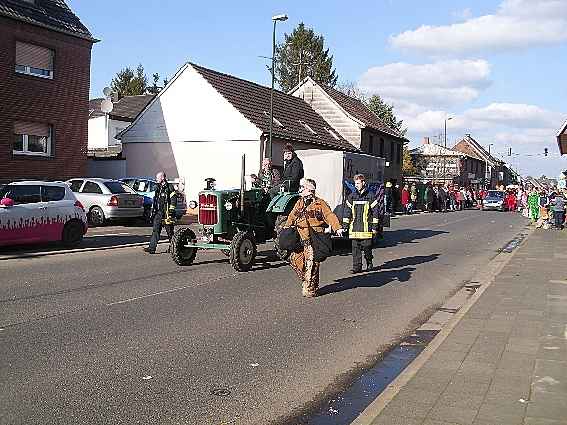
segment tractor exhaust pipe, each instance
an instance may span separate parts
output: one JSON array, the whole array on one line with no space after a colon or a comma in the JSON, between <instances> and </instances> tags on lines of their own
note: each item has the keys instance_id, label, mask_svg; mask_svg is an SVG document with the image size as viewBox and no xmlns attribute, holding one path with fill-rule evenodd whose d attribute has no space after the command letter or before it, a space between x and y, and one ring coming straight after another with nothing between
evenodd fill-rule
<instances>
[{"instance_id":1,"label":"tractor exhaust pipe","mask_svg":"<svg viewBox=\"0 0 567 425\"><path fill-rule=\"evenodd\" d=\"M244 214L244 195L246 183L245 178L245 154L242 155L241 176L240 199L240 209L242 214Z\"/></svg>"}]
</instances>

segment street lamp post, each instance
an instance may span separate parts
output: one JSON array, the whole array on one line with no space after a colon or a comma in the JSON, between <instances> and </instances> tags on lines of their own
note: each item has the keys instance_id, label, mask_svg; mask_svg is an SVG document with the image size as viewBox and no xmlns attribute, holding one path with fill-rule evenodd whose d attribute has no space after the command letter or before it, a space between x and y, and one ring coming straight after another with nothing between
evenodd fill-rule
<instances>
[{"instance_id":1,"label":"street lamp post","mask_svg":"<svg viewBox=\"0 0 567 425\"><path fill-rule=\"evenodd\" d=\"M275 61L276 39L276 25L278 21L286 21L289 17L285 14L272 16L273 25L272 52L271 82L270 103L270 115L269 132L269 136L268 143L266 147L265 157L271 159L272 157L272 148L273 126L273 98L274 94L275 74Z\"/></svg>"},{"instance_id":2,"label":"street lamp post","mask_svg":"<svg viewBox=\"0 0 567 425\"><path fill-rule=\"evenodd\" d=\"M488 158L486 158L485 165L485 188L488 190L491 183L491 174L493 173L490 173L489 178L490 179L488 184L486 184L486 178L488 171ZM494 144L489 144L488 147L488 153L490 157L491 151L491 146Z\"/></svg>"},{"instance_id":3,"label":"street lamp post","mask_svg":"<svg viewBox=\"0 0 567 425\"><path fill-rule=\"evenodd\" d=\"M444 121L444 147L446 150L447 146L447 121L454 119L451 117L446 117ZM443 155L443 182L445 185L446 181L446 152L444 152Z\"/></svg>"}]
</instances>

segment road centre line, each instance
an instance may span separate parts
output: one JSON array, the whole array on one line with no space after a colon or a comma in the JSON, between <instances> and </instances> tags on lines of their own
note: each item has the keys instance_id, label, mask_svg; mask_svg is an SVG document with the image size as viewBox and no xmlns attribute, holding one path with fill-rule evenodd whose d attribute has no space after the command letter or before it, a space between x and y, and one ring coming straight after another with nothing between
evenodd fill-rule
<instances>
[{"instance_id":1,"label":"road centre line","mask_svg":"<svg viewBox=\"0 0 567 425\"><path fill-rule=\"evenodd\" d=\"M170 289L140 296L113 302L111 303L106 303L106 306L111 306L123 304L143 299L180 291L186 289L195 288L221 280L227 278L237 278L239 275L239 273L234 273L232 274L220 276L216 278L202 282Z\"/></svg>"}]
</instances>

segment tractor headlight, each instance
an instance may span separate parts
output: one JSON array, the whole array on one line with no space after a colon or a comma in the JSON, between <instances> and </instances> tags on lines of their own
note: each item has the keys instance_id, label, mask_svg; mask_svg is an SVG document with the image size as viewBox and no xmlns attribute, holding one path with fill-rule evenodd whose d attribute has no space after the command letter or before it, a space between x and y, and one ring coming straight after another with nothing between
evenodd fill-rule
<instances>
[{"instance_id":1,"label":"tractor headlight","mask_svg":"<svg viewBox=\"0 0 567 425\"><path fill-rule=\"evenodd\" d=\"M228 212L229 211L233 209L233 205L232 202L228 201L225 204L225 208Z\"/></svg>"},{"instance_id":2,"label":"tractor headlight","mask_svg":"<svg viewBox=\"0 0 567 425\"><path fill-rule=\"evenodd\" d=\"M190 201L188 205L190 209L196 209L198 206L197 202L195 201Z\"/></svg>"}]
</instances>

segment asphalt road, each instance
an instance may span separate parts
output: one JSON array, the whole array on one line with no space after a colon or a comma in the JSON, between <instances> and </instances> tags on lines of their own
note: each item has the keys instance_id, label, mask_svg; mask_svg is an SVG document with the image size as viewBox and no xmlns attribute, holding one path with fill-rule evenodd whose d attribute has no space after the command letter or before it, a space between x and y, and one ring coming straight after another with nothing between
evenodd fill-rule
<instances>
[{"instance_id":1,"label":"asphalt road","mask_svg":"<svg viewBox=\"0 0 567 425\"><path fill-rule=\"evenodd\" d=\"M322 264L322 296L314 299L302 299L298 282L289 266L275 259L269 245L262 247L258 263L252 272L236 274L221 253L200 252L193 267L176 267L167 254L145 255L138 246L12 259L6 251L0 252L0 424L258 424L281 423L336 390L374 361L385 348L399 339L490 260L505 243L524 230L526 222L519 214L467 211L448 214L426 214L396 219L374 256L382 269L352 278L348 273L352 262L349 254L337 255ZM149 229L129 230L145 238ZM95 232L113 234L122 232L107 228Z\"/></svg>"}]
</instances>

